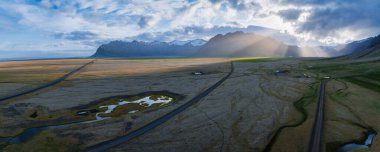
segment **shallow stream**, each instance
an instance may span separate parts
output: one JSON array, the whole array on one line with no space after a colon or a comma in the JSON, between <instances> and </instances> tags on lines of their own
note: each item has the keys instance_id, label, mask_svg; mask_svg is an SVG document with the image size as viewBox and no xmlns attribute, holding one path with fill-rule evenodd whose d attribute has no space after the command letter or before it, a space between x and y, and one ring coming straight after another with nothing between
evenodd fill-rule
<instances>
[{"instance_id":1,"label":"shallow stream","mask_svg":"<svg viewBox=\"0 0 380 152\"><path fill-rule=\"evenodd\" d=\"M376 132L374 131L369 131L367 135L367 137L364 142L359 144L357 143L350 143L346 144L337 150L337 152L348 152L355 149L365 149L370 147L374 138L376 134Z\"/></svg>"},{"instance_id":2,"label":"shallow stream","mask_svg":"<svg viewBox=\"0 0 380 152\"><path fill-rule=\"evenodd\" d=\"M75 125L82 124L92 123L100 121L107 119L109 119L112 117L101 116L105 114L110 114L115 111L116 108L122 106L128 106L128 104L137 104L140 106L134 107L139 108L138 109L130 108L128 112L129 114L139 112L139 109L147 109L151 109L152 106L159 107L160 107L174 101L174 98L168 96L162 95L149 95L144 97L135 100L121 99L115 104L102 105L97 108L102 109L106 109L103 111L98 111L95 115L95 119L86 121L70 123L66 124L55 125L45 126L39 127L29 128L25 130L20 134L16 136L10 137L0 137L0 142L14 143L15 144L20 143L26 141L30 139L41 132L45 130L51 129L64 128ZM88 112L84 111L79 111L81 112L77 112L77 114L88 114Z\"/></svg>"}]
</instances>

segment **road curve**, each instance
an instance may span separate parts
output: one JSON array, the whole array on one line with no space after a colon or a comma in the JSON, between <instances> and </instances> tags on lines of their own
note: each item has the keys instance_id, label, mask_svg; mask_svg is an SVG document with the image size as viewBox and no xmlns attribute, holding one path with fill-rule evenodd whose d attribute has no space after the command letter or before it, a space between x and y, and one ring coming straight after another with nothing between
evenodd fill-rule
<instances>
[{"instance_id":1,"label":"road curve","mask_svg":"<svg viewBox=\"0 0 380 152\"><path fill-rule=\"evenodd\" d=\"M126 142L147 132L164 123L189 107L194 104L198 102L204 97L206 96L219 86L227 79L228 79L233 72L234 70L234 66L232 61L231 63L231 69L229 73L224 77L212 86L206 90L179 107L168 113L159 118L140 128L123 136L118 137L98 144L90 147L85 151L90 152L101 152Z\"/></svg>"},{"instance_id":2,"label":"road curve","mask_svg":"<svg viewBox=\"0 0 380 152\"><path fill-rule=\"evenodd\" d=\"M321 150L321 144L323 132L324 111L325 99L325 91L326 85L328 81L327 79L323 79L321 83L319 92L319 96L317 109L314 122L312 133L310 139L309 147L308 152L320 152Z\"/></svg>"},{"instance_id":3,"label":"road curve","mask_svg":"<svg viewBox=\"0 0 380 152\"><path fill-rule=\"evenodd\" d=\"M0 102L10 99L25 95L39 90L42 89L52 86L59 83L63 81L69 77L82 69L88 65L93 63L96 60L93 60L85 64L78 68L77 68L61 77L46 84L44 84L40 86L38 86L29 90L27 90L11 95L3 97L0 97Z\"/></svg>"}]
</instances>

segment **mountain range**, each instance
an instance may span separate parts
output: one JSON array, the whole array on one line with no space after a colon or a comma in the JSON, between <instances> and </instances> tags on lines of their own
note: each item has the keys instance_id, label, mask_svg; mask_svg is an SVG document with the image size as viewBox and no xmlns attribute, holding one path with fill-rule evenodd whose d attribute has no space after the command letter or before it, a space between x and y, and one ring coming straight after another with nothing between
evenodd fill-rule
<instances>
[{"instance_id":1,"label":"mountain range","mask_svg":"<svg viewBox=\"0 0 380 152\"><path fill-rule=\"evenodd\" d=\"M239 31L236 32L228 33L224 35L219 34L207 41L200 39L185 41L176 40L171 42L163 42L157 41L149 42L137 41L135 40L131 42L119 41L111 41L110 43L101 45L92 57L97 58L119 58L142 57L235 57L258 56L285 57L329 57L346 55L354 52L357 50L362 50L370 47L374 45L375 41L380 41L378 37L375 37L349 43L345 45L341 45L333 47L322 46L318 47L301 47L293 45L288 45L273 38L252 33L246 33Z\"/></svg>"},{"instance_id":2,"label":"mountain range","mask_svg":"<svg viewBox=\"0 0 380 152\"><path fill-rule=\"evenodd\" d=\"M342 59L347 60L345 59L355 60L359 59L360 60L376 60L380 59L380 35L377 35L379 36L369 38L362 40L353 42L348 44L341 50L339 51L345 52L345 55L343 55L336 58L338 59Z\"/></svg>"},{"instance_id":3,"label":"mountain range","mask_svg":"<svg viewBox=\"0 0 380 152\"><path fill-rule=\"evenodd\" d=\"M291 56L288 52L292 52L289 50L287 45L280 42L269 37L265 37L260 35L258 35L251 33L245 33L240 31L238 32L228 33L224 35L219 34L212 38L204 45L198 50L196 55L200 56L211 57L224 57L253 56Z\"/></svg>"},{"instance_id":4,"label":"mountain range","mask_svg":"<svg viewBox=\"0 0 380 152\"><path fill-rule=\"evenodd\" d=\"M92 57L99 58L113 58L118 57L116 58L131 57L177 57L190 56L194 54L200 47L206 43L206 41L199 39L188 41L173 41L168 43L166 42L161 42L157 41L151 42L133 41L131 42L117 41L113 41L107 44L104 44L99 47L96 52Z\"/></svg>"}]
</instances>

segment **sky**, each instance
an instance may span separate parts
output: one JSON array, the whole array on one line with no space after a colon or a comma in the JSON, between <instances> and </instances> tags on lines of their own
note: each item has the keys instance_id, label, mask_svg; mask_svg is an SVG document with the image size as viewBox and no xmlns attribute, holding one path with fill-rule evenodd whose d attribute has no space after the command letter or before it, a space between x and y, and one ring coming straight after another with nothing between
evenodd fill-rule
<instances>
[{"instance_id":1,"label":"sky","mask_svg":"<svg viewBox=\"0 0 380 152\"><path fill-rule=\"evenodd\" d=\"M289 44L294 44L302 46L333 45L342 44L374 36L380 34L380 0L375 0L0 0L0 58L39 56L58 56L62 57L81 56L88 56L95 52L97 47L112 40L120 40L129 41L133 40L150 41L164 41L169 42L175 40L208 39L218 34L236 31L253 32L270 36Z\"/></svg>"}]
</instances>

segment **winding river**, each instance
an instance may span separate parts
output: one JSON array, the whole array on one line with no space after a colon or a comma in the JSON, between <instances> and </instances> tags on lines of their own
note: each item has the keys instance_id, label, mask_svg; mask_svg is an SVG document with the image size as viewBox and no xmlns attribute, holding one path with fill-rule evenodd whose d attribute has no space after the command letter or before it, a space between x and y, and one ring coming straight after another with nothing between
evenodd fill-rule
<instances>
[{"instance_id":1,"label":"winding river","mask_svg":"<svg viewBox=\"0 0 380 152\"><path fill-rule=\"evenodd\" d=\"M348 152L355 149L365 149L370 147L374 138L376 134L376 132L372 130L368 132L367 137L364 142L360 144L356 143L350 143L346 144L337 150L337 152Z\"/></svg>"},{"instance_id":2,"label":"winding river","mask_svg":"<svg viewBox=\"0 0 380 152\"><path fill-rule=\"evenodd\" d=\"M154 105L160 107L174 101L174 98L168 96L162 95L150 95L143 97L136 100L132 100L118 99L120 100L116 104L112 104L99 106L99 109L105 109L104 111L100 111L95 114L95 119L93 120L78 122L71 123L67 124L55 125L45 126L39 127L29 128L25 130L20 134L16 136L10 137L0 137L0 142L4 142L16 144L27 141L36 135L45 130L52 129L56 129L69 127L74 125L92 123L112 118L110 117L103 116L101 115L109 114L115 111L116 108L123 105L128 106L128 104L138 104L140 107L137 109L132 109L127 112L128 113L135 113L140 111L138 109L147 109L148 109ZM84 112L80 112L78 113L82 113Z\"/></svg>"}]
</instances>

